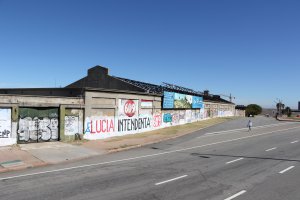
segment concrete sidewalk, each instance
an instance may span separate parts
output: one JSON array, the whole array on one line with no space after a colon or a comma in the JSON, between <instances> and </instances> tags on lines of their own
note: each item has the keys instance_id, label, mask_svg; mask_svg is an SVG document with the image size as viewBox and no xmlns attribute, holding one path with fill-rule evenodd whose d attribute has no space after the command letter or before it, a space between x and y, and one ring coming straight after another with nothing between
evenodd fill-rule
<instances>
[{"instance_id":1,"label":"concrete sidewalk","mask_svg":"<svg viewBox=\"0 0 300 200\"><path fill-rule=\"evenodd\" d=\"M61 142L48 142L46 143L39 143L23 144L15 145L8 147L0 147L0 172L4 172L14 170L19 170L27 168L41 166L51 164L55 164L71 160L75 160L87 158L93 156L99 155L100 153L92 150L85 147L76 145L68 144Z\"/></svg>"},{"instance_id":2,"label":"concrete sidewalk","mask_svg":"<svg viewBox=\"0 0 300 200\"><path fill-rule=\"evenodd\" d=\"M28 144L20 144L7 147L0 147L0 173L9 171L18 170L34 167L42 166L50 164L54 164L74 160L78 160L90 157L134 148L153 143L156 143L165 140L178 137L210 126L234 119L236 118L216 118L208 120L177 126L161 129L154 131L118 137L110 138L103 140L88 141L84 140L72 142L73 143L55 142L34 143Z\"/></svg>"}]
</instances>

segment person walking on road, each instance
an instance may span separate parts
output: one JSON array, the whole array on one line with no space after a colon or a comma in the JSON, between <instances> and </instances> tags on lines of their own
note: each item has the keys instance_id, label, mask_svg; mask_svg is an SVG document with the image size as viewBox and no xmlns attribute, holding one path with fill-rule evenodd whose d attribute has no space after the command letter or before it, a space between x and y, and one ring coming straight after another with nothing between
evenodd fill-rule
<instances>
[{"instance_id":1,"label":"person walking on road","mask_svg":"<svg viewBox=\"0 0 300 200\"><path fill-rule=\"evenodd\" d=\"M248 129L248 131L252 131L251 130L253 124L251 120L249 120L247 125Z\"/></svg>"}]
</instances>

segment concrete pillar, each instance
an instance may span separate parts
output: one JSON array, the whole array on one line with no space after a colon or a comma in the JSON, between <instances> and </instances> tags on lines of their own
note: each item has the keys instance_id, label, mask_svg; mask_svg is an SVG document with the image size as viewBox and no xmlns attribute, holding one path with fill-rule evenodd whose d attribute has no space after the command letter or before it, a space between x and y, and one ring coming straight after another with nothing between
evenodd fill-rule
<instances>
[{"instance_id":1,"label":"concrete pillar","mask_svg":"<svg viewBox=\"0 0 300 200\"><path fill-rule=\"evenodd\" d=\"M18 105L13 105L11 109L11 114L12 124L11 131L12 135L11 135L12 137L15 141L16 144L18 139L17 129L18 123L19 113L19 109Z\"/></svg>"},{"instance_id":2,"label":"concrete pillar","mask_svg":"<svg viewBox=\"0 0 300 200\"><path fill-rule=\"evenodd\" d=\"M17 122L18 121L19 113L19 107L17 105L13 105L15 106L12 106L12 122Z\"/></svg>"},{"instance_id":3,"label":"concrete pillar","mask_svg":"<svg viewBox=\"0 0 300 200\"><path fill-rule=\"evenodd\" d=\"M66 140L65 131L65 111L66 109L64 105L60 105L60 118L59 116L60 123L59 127L60 127L59 131L60 135L60 139L61 141L65 141Z\"/></svg>"}]
</instances>

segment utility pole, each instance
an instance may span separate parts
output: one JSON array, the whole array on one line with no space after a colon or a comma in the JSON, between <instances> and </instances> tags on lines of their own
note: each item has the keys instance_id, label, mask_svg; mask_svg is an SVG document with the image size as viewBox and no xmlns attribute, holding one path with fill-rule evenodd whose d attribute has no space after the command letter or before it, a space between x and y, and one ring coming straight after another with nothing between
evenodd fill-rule
<instances>
[{"instance_id":1,"label":"utility pole","mask_svg":"<svg viewBox=\"0 0 300 200\"><path fill-rule=\"evenodd\" d=\"M277 102L275 101L277 109L277 114L281 116L283 107L284 107L284 104L281 102L283 101L277 98L276 100L279 102Z\"/></svg>"},{"instance_id":2,"label":"utility pole","mask_svg":"<svg viewBox=\"0 0 300 200\"><path fill-rule=\"evenodd\" d=\"M220 96L224 96L229 98L229 99L232 104L232 100L236 98L235 97L234 98L230 92L229 96L224 94L220 94Z\"/></svg>"}]
</instances>

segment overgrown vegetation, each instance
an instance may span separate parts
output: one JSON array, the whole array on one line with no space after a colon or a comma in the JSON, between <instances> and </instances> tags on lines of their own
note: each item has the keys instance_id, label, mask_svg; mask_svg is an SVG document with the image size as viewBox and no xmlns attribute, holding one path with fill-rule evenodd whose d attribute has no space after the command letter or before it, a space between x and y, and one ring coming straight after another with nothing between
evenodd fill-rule
<instances>
[{"instance_id":1,"label":"overgrown vegetation","mask_svg":"<svg viewBox=\"0 0 300 200\"><path fill-rule=\"evenodd\" d=\"M262 107L256 104L249 104L246 108L246 116L254 116L260 114L261 114L262 110Z\"/></svg>"},{"instance_id":2,"label":"overgrown vegetation","mask_svg":"<svg viewBox=\"0 0 300 200\"><path fill-rule=\"evenodd\" d=\"M289 117L291 117L292 113L292 111L290 107L286 107L282 112L284 114L288 116Z\"/></svg>"}]
</instances>

